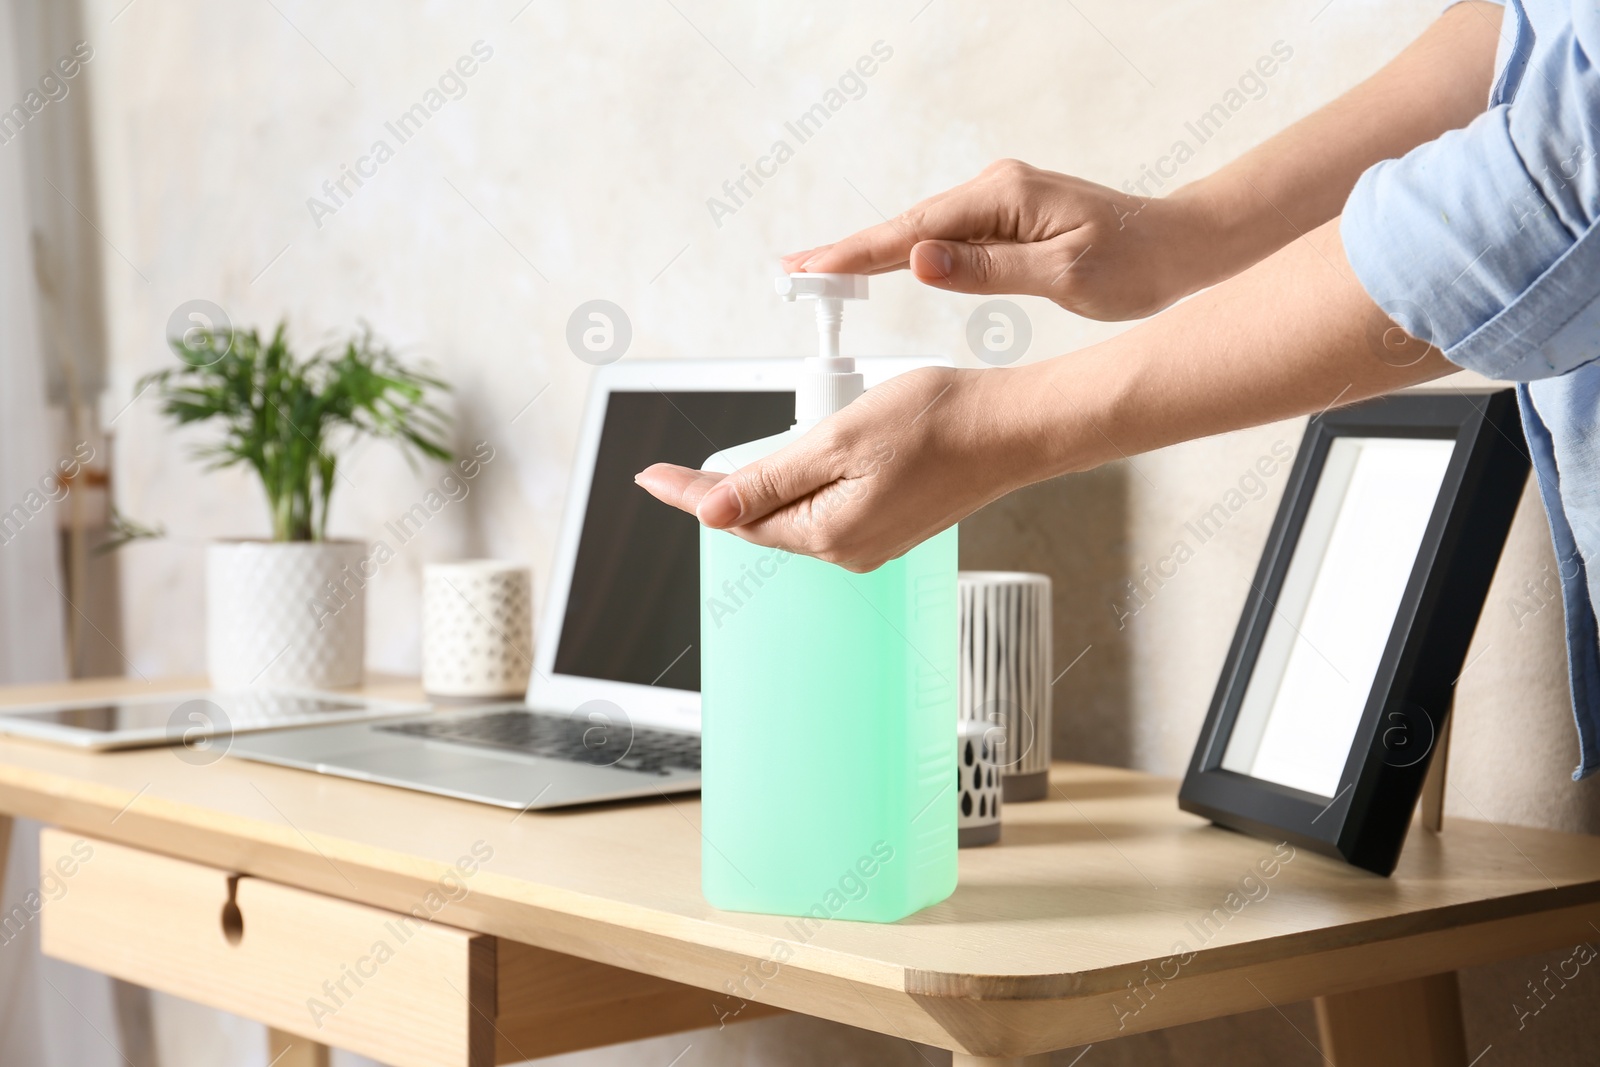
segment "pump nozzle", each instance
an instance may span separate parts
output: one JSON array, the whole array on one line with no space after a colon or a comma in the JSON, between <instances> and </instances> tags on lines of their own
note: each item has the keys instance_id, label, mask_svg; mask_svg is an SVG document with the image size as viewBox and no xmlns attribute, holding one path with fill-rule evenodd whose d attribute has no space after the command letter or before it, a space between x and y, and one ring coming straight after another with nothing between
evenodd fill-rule
<instances>
[{"instance_id":1,"label":"pump nozzle","mask_svg":"<svg viewBox=\"0 0 1600 1067\"><path fill-rule=\"evenodd\" d=\"M809 299L815 300L819 340L818 358L835 359L840 358L839 345L840 328L842 321L842 301L846 299L867 299L867 276L861 275L819 273L815 274L797 273L775 279L778 294L786 300Z\"/></svg>"},{"instance_id":2,"label":"pump nozzle","mask_svg":"<svg viewBox=\"0 0 1600 1067\"><path fill-rule=\"evenodd\" d=\"M818 333L818 356L806 360L796 391L796 424L815 422L845 406L864 390L863 376L856 372L854 359L840 356L840 335L843 299L867 299L867 275L816 273L795 273L775 279L776 292L785 300L809 299L815 301Z\"/></svg>"}]
</instances>

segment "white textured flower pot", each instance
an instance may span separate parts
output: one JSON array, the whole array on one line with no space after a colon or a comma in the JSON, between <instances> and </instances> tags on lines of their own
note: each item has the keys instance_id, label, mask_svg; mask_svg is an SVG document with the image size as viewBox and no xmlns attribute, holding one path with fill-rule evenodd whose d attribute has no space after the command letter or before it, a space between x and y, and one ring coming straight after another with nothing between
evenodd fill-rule
<instances>
[{"instance_id":1,"label":"white textured flower pot","mask_svg":"<svg viewBox=\"0 0 1600 1067\"><path fill-rule=\"evenodd\" d=\"M257 686L336 687L360 684L364 666L364 589L367 579L366 544L353 541L307 542L230 541L208 545L206 587L207 664L211 684L220 690Z\"/></svg>"}]
</instances>

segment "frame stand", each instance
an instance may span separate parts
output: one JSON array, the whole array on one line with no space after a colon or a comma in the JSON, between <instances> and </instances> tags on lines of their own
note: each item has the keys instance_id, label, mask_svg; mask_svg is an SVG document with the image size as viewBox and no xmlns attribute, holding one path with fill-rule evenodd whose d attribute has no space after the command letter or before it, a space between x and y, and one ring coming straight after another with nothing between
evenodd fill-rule
<instances>
[{"instance_id":1,"label":"frame stand","mask_svg":"<svg viewBox=\"0 0 1600 1067\"><path fill-rule=\"evenodd\" d=\"M1446 715L1444 726L1435 739L1435 750L1423 785L1421 797L1421 820L1424 828L1436 834L1442 832L1442 823L1447 781L1447 767L1451 730L1454 719L1454 695Z\"/></svg>"}]
</instances>

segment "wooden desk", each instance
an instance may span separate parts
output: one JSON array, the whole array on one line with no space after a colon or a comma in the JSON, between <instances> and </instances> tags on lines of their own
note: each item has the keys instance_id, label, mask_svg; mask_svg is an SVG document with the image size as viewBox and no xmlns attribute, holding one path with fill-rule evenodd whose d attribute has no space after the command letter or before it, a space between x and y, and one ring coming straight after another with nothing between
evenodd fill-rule
<instances>
[{"instance_id":1,"label":"wooden desk","mask_svg":"<svg viewBox=\"0 0 1600 1067\"><path fill-rule=\"evenodd\" d=\"M441 1060L389 1048L390 1061L488 1064L743 1019L781 1008L955 1050L957 1064L1000 1063L1127 1034L1317 997L1324 1050L1339 1065L1466 1065L1454 970L1586 940L1600 916L1600 838L1452 820L1440 836L1415 829L1394 877L1385 880L1311 854L1217 829L1175 808L1175 782L1117 769L1058 763L1050 801L1008 807L1001 845L962 852L959 888L949 900L895 925L818 922L716 912L698 894L699 805L691 798L522 815L476 805L224 758L201 766L159 749L96 756L29 742L0 740L0 812L37 818L66 832L48 837L58 852L85 837L101 848L43 911L46 949L155 985L329 1044L371 1043L418 1011L392 976L446 977L461 1001L443 1023L463 1044ZM454 877L467 885L462 896L426 913L431 946L376 976L351 1005L392 1005L335 1041L303 1011L350 959L335 952L307 970L293 964L370 920L412 912ZM266 955L230 980L257 990L248 996L209 985L197 991L150 932L199 920L211 941L190 948L227 969L227 906L242 912L243 945ZM146 861L185 889L145 896L145 911L130 912L110 874L138 883ZM0 702L145 689L138 681L0 690ZM472 852L493 852L468 877L450 874ZM306 902L306 924L274 917ZM150 914L184 893L186 904L171 916ZM406 684L373 687L405 696Z\"/></svg>"}]
</instances>

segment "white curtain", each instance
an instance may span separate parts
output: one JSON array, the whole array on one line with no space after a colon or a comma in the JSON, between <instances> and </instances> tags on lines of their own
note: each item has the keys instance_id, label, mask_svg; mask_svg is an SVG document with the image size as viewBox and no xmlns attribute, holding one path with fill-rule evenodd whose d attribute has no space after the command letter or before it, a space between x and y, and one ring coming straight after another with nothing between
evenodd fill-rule
<instances>
[{"instance_id":1,"label":"white curtain","mask_svg":"<svg viewBox=\"0 0 1600 1067\"><path fill-rule=\"evenodd\" d=\"M20 135L0 145L0 513L24 507L0 534L0 620L0 683L53 680L65 677L61 600L46 580L59 586L54 505L44 506L36 515L27 510L27 497L52 470L58 456L45 403L34 278L32 269L26 179L22 152L27 149L27 128ZM0 6L0 107L6 108L23 97L12 5ZM24 521L19 533L12 535L18 521Z\"/></svg>"},{"instance_id":2,"label":"white curtain","mask_svg":"<svg viewBox=\"0 0 1600 1067\"><path fill-rule=\"evenodd\" d=\"M13 920L0 941L0 1065L6 1067L110 1067L124 1063L114 1043L117 1039L109 982L103 977L41 957L38 947L38 920L32 915L38 881L37 824L19 819L13 830L0 899L0 909ZM30 245L23 152L27 146L27 132L0 146L0 513L22 504L58 459L46 411ZM16 531L15 517L0 542L0 683L64 679L63 601L51 584L63 589L58 566L55 505L46 505ZM13 7L9 0L0 5L0 108L21 100L23 81L33 81L21 69Z\"/></svg>"}]
</instances>

